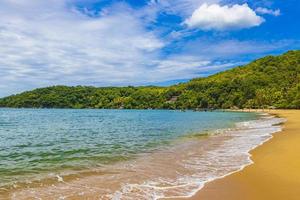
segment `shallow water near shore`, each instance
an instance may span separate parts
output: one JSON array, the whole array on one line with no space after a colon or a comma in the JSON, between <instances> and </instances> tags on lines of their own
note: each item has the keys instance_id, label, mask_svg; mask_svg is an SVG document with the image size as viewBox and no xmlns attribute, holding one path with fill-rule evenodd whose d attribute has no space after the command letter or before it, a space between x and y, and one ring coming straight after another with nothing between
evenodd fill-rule
<instances>
[{"instance_id":1,"label":"shallow water near shore","mask_svg":"<svg viewBox=\"0 0 300 200\"><path fill-rule=\"evenodd\" d=\"M250 163L248 151L270 138L271 134L280 130L280 126L275 124L281 123L281 119L268 116L261 117L253 113L227 112L188 112L157 110L79 110L57 109L0 109L0 197L14 199L153 199L189 196L202 187L205 182L220 177L237 170Z\"/></svg>"}]
</instances>

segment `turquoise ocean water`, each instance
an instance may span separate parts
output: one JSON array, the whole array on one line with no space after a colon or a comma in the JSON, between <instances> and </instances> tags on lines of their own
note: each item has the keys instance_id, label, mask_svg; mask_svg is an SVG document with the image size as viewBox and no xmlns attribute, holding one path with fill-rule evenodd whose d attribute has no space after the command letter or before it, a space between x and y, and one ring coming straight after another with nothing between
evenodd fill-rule
<instances>
[{"instance_id":1,"label":"turquoise ocean water","mask_svg":"<svg viewBox=\"0 0 300 200\"><path fill-rule=\"evenodd\" d=\"M74 170L81 170L123 161L133 159L138 155L142 153L154 151L168 145L172 145L173 142L190 135L210 133L217 129L221 129L233 127L236 122L246 121L255 119L258 115L251 113L225 112L204 112L156 110L83 110L61 109L0 109L0 186L6 185L44 173L59 172L67 169Z\"/></svg>"}]
</instances>

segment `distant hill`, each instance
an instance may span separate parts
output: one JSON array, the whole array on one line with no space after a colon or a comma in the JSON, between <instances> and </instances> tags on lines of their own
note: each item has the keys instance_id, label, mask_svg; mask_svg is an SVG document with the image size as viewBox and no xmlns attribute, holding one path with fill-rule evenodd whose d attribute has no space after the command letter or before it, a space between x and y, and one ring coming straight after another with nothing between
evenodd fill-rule
<instances>
[{"instance_id":1,"label":"distant hill","mask_svg":"<svg viewBox=\"0 0 300 200\"><path fill-rule=\"evenodd\" d=\"M205 78L196 78L186 83L175 85L168 87L157 87L153 86L143 87L102 87L98 88L94 87L79 86L75 87L58 86L36 89L32 91L25 92L0 99L0 107L33 108L114 108L137 109L190 109L213 108L258 108L265 107L288 108L300 108L300 50L296 51L291 51L279 56L269 56L259 59L244 66L237 67Z\"/></svg>"}]
</instances>

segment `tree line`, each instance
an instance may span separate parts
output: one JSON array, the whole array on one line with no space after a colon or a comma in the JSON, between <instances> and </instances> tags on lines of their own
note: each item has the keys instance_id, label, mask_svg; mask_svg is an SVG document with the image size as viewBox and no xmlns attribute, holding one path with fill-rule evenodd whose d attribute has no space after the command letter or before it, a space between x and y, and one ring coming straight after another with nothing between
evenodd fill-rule
<instances>
[{"instance_id":1,"label":"tree line","mask_svg":"<svg viewBox=\"0 0 300 200\"><path fill-rule=\"evenodd\" d=\"M166 87L147 86L141 87L99 87L77 86L72 87L64 86L55 86L37 89L10 96L0 99L0 107L29 108L92 108L99 109L103 108L112 109L195 109L257 108L266 108L270 107L279 108L300 108L300 50L296 51L291 51L279 56L268 56L254 61L244 66L240 66L208 77L194 79L188 82Z\"/></svg>"}]
</instances>

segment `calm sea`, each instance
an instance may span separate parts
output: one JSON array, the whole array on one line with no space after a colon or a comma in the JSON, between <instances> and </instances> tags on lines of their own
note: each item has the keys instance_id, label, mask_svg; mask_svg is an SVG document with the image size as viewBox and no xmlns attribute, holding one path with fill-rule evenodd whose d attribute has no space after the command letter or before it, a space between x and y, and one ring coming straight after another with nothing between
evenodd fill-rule
<instances>
[{"instance_id":1,"label":"calm sea","mask_svg":"<svg viewBox=\"0 0 300 200\"><path fill-rule=\"evenodd\" d=\"M1 185L15 180L24 175L35 175L42 172L49 172L62 170L67 168L76 169L81 169L123 160L134 158L137 154L153 150L169 144L178 138L189 134L202 133L234 126L235 122L245 121L256 118L254 114L245 113L203 112L193 112L189 111L185 112L160 110L83 110L61 109L0 109L0 175Z\"/></svg>"}]
</instances>

